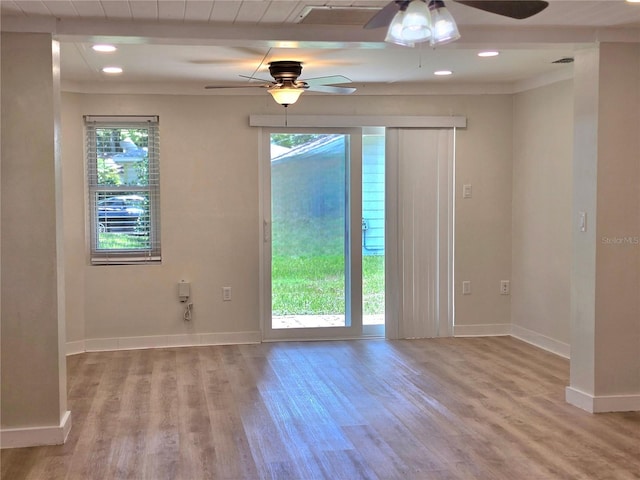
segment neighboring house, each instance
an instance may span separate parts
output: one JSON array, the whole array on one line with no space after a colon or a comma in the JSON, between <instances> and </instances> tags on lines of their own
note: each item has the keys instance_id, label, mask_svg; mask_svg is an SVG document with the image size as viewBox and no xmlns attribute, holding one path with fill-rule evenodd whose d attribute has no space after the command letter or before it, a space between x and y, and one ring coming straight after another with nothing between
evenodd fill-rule
<instances>
[{"instance_id":1,"label":"neighboring house","mask_svg":"<svg viewBox=\"0 0 640 480\"><path fill-rule=\"evenodd\" d=\"M363 186L362 190L363 202L362 210L363 226L363 255L383 255L385 245L384 241L385 231L385 160L384 141L380 141L380 137L364 135L363 140L363 155L362 176Z\"/></svg>"},{"instance_id":2,"label":"neighboring house","mask_svg":"<svg viewBox=\"0 0 640 480\"><path fill-rule=\"evenodd\" d=\"M120 142L120 146L122 149L122 153L117 153L108 158L107 161L112 161L120 168L121 176L123 183L127 185L132 184L138 184L139 172L141 166L146 159L148 154L146 148L138 147L129 137Z\"/></svg>"},{"instance_id":3,"label":"neighboring house","mask_svg":"<svg viewBox=\"0 0 640 480\"><path fill-rule=\"evenodd\" d=\"M344 163L345 139L344 135L324 135L313 141L287 150L277 156L272 156L273 222L284 221L291 225L309 218L320 224L320 231L335 228L334 218L341 218L345 209L344 186L346 176ZM363 181L362 236L363 255L384 254L384 149L380 149L374 137L365 137L363 141ZM276 151L272 145L272 153Z\"/></svg>"}]
</instances>

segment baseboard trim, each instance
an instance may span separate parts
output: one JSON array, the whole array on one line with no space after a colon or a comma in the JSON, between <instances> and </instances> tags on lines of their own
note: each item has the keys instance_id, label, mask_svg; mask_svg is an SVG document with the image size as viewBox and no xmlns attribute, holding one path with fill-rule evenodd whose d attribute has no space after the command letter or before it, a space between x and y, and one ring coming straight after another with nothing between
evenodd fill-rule
<instances>
[{"instance_id":1,"label":"baseboard trim","mask_svg":"<svg viewBox=\"0 0 640 480\"><path fill-rule=\"evenodd\" d=\"M517 325L511 325L511 336L525 342L565 358L570 359L570 345Z\"/></svg>"},{"instance_id":2,"label":"baseboard trim","mask_svg":"<svg viewBox=\"0 0 640 480\"><path fill-rule=\"evenodd\" d=\"M75 341L67 342L66 345L66 355L68 356L77 354L82 353L84 353L86 350L85 340L81 340L79 341Z\"/></svg>"},{"instance_id":3,"label":"baseboard trim","mask_svg":"<svg viewBox=\"0 0 640 480\"><path fill-rule=\"evenodd\" d=\"M66 411L63 415L59 425L57 426L32 427L5 429L0 430L0 449L31 447L51 445L60 445L65 443L69 434L71 427L71 411Z\"/></svg>"},{"instance_id":4,"label":"baseboard trim","mask_svg":"<svg viewBox=\"0 0 640 480\"><path fill-rule=\"evenodd\" d=\"M571 387L565 387L565 398L566 402L572 405L588 412L593 413L593 397L581 391Z\"/></svg>"},{"instance_id":5,"label":"baseboard trim","mask_svg":"<svg viewBox=\"0 0 640 480\"><path fill-rule=\"evenodd\" d=\"M491 336L507 336L511 334L511 324L481 324L479 325L454 325L454 337Z\"/></svg>"},{"instance_id":6,"label":"baseboard trim","mask_svg":"<svg viewBox=\"0 0 640 480\"><path fill-rule=\"evenodd\" d=\"M247 332L206 333L198 334L170 335L128 337L84 339L84 352L108 351L142 349L201 346L214 345L247 344L261 343L262 337L260 331ZM67 352L82 353L78 351L80 342L70 342L74 345L67 344Z\"/></svg>"},{"instance_id":7,"label":"baseboard trim","mask_svg":"<svg viewBox=\"0 0 640 480\"><path fill-rule=\"evenodd\" d=\"M195 334L100 338L66 342L66 355L72 355L87 352L176 347L202 346L210 345L253 344L262 342L261 332L257 331L245 332L208 333ZM516 325L504 324L482 324L478 325L454 325L454 337L492 336L511 336L568 359L570 355L570 346L564 343Z\"/></svg>"},{"instance_id":8,"label":"baseboard trim","mask_svg":"<svg viewBox=\"0 0 640 480\"><path fill-rule=\"evenodd\" d=\"M640 394L634 395L623 395L595 396L581 391L572 387L566 387L565 394L565 398L568 403L591 413L623 412L640 411Z\"/></svg>"},{"instance_id":9,"label":"baseboard trim","mask_svg":"<svg viewBox=\"0 0 640 480\"><path fill-rule=\"evenodd\" d=\"M570 356L570 345L564 343L517 325L507 324L482 324L478 325L454 325L454 337L461 337L488 336L510 336L550 352L568 359Z\"/></svg>"}]
</instances>

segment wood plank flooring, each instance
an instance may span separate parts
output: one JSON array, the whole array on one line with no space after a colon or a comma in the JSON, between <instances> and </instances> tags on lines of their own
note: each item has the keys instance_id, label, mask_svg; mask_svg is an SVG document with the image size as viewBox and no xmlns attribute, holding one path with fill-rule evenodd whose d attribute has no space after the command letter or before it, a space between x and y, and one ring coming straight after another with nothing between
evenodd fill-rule
<instances>
[{"instance_id":1,"label":"wood plank flooring","mask_svg":"<svg viewBox=\"0 0 640 480\"><path fill-rule=\"evenodd\" d=\"M362 479L477 480L640 479L640 412L592 415L564 403L564 389L568 382L568 361L508 337L386 341L313 342L143 350L81 354L68 358L69 406L74 424L67 444L59 446L4 450L1 454L2 480L85 480L128 479L143 480Z\"/></svg>"}]
</instances>

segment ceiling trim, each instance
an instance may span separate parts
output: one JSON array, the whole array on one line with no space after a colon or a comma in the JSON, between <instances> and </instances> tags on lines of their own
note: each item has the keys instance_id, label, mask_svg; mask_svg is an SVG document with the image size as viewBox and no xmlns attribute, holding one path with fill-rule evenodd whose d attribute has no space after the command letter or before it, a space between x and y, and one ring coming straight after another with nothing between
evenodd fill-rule
<instances>
[{"instance_id":1,"label":"ceiling trim","mask_svg":"<svg viewBox=\"0 0 640 480\"><path fill-rule=\"evenodd\" d=\"M61 91L68 93L89 94L107 94L176 95L223 96L264 96L268 94L262 89L214 89L204 90L201 82L159 82L155 83L145 82L136 83L126 82L109 83L99 82L83 82L61 81ZM387 96L460 95L512 94L517 91L516 84L507 82L494 82L492 83L445 83L441 84L425 83L396 83L392 84L382 83L353 83L349 85L358 89L350 96ZM334 95L311 92L305 92L305 96L323 96L336 97ZM558 80L553 79L543 84L548 84Z\"/></svg>"},{"instance_id":2,"label":"ceiling trim","mask_svg":"<svg viewBox=\"0 0 640 480\"><path fill-rule=\"evenodd\" d=\"M574 73L573 69L564 69L559 71L526 79L515 83L513 93L518 93L550 85L559 82L574 79Z\"/></svg>"},{"instance_id":3,"label":"ceiling trim","mask_svg":"<svg viewBox=\"0 0 640 480\"><path fill-rule=\"evenodd\" d=\"M237 45L242 42L255 46L280 47L282 42L301 48L389 48L384 42L385 29L373 29L355 28L351 25L323 25L301 24L272 25L264 24L186 24L182 22L144 22L74 19L60 19L37 17L29 18L13 16L2 16L1 31L20 32L51 33L63 40L86 41L116 41L123 43L226 45ZM593 43L604 42L640 42L640 27L538 27L528 26L508 27L486 26L461 26L462 39L443 48L468 48L469 44L483 44L492 45L501 44L524 45Z\"/></svg>"},{"instance_id":4,"label":"ceiling trim","mask_svg":"<svg viewBox=\"0 0 640 480\"><path fill-rule=\"evenodd\" d=\"M369 126L380 127L423 128L466 128L467 120L465 116L419 116L357 115L353 116L345 115L290 115L286 117L282 115L250 115L249 125L255 127L284 127L286 122L286 127L365 127Z\"/></svg>"}]
</instances>

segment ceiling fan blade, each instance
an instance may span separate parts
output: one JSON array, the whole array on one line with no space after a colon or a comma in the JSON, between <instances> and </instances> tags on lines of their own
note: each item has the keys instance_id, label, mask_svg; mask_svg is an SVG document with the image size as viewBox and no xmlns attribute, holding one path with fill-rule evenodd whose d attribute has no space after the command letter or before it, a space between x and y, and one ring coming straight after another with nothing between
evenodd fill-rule
<instances>
[{"instance_id":1,"label":"ceiling fan blade","mask_svg":"<svg viewBox=\"0 0 640 480\"><path fill-rule=\"evenodd\" d=\"M239 75L241 78L245 78L250 80L254 80L260 82L272 84L273 82L274 81L255 77L252 76L240 75Z\"/></svg>"},{"instance_id":2,"label":"ceiling fan blade","mask_svg":"<svg viewBox=\"0 0 640 480\"><path fill-rule=\"evenodd\" d=\"M336 75L332 76L318 77L303 80L303 81L311 87L326 85L332 85L349 83L353 82L348 78L341 75Z\"/></svg>"},{"instance_id":3,"label":"ceiling fan blade","mask_svg":"<svg viewBox=\"0 0 640 480\"><path fill-rule=\"evenodd\" d=\"M364 26L365 29L373 29L383 27L387 27L391 22L396 13L404 6L408 5L411 0L394 0L389 3L373 16Z\"/></svg>"},{"instance_id":4,"label":"ceiling fan blade","mask_svg":"<svg viewBox=\"0 0 640 480\"><path fill-rule=\"evenodd\" d=\"M348 87L338 87L326 85L319 85L311 86L308 87L308 91L311 91L323 93L343 95L354 93L356 90L356 88Z\"/></svg>"},{"instance_id":5,"label":"ceiling fan blade","mask_svg":"<svg viewBox=\"0 0 640 480\"><path fill-rule=\"evenodd\" d=\"M243 84L227 85L209 85L205 86L205 89L230 89L237 88L235 89L244 88L269 88L277 84L272 81L243 75L239 75L240 77L245 78L254 82L248 82Z\"/></svg>"},{"instance_id":6,"label":"ceiling fan blade","mask_svg":"<svg viewBox=\"0 0 640 480\"><path fill-rule=\"evenodd\" d=\"M546 1L538 0L498 0L494 1L488 0L474 0L470 1L462 0L454 0L455 2L463 4L467 6L510 18L519 19L525 19L537 14L546 8L550 4Z\"/></svg>"},{"instance_id":7,"label":"ceiling fan blade","mask_svg":"<svg viewBox=\"0 0 640 480\"><path fill-rule=\"evenodd\" d=\"M302 62L285 60L287 61L275 61L269 63L269 71L275 80L273 81L257 78L252 76L240 75L240 77L250 80L244 84L228 85L210 85L205 87L206 89L259 88L271 88L285 90L295 89L308 90L324 93L335 94L351 94L357 90L354 88L335 86L340 84L351 83L350 79L341 75L337 75L312 78L307 81L297 80L302 71Z\"/></svg>"},{"instance_id":8,"label":"ceiling fan blade","mask_svg":"<svg viewBox=\"0 0 640 480\"><path fill-rule=\"evenodd\" d=\"M273 85L265 84L259 84L257 85L207 85L203 88L208 89L233 89L254 88L268 88Z\"/></svg>"}]
</instances>

